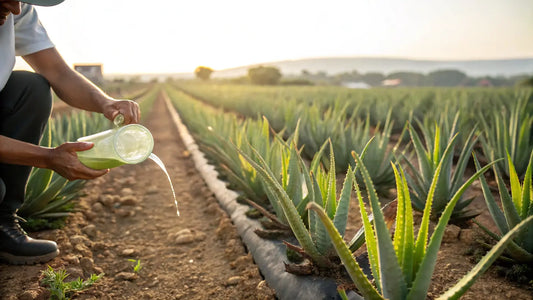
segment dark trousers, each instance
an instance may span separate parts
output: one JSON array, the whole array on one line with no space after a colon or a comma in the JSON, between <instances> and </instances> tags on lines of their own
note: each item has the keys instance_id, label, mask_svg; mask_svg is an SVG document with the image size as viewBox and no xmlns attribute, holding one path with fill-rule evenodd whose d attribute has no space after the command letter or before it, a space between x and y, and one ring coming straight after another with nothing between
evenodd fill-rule
<instances>
[{"instance_id":1,"label":"dark trousers","mask_svg":"<svg viewBox=\"0 0 533 300\"><path fill-rule=\"evenodd\" d=\"M13 71L6 85L0 92L0 135L26 142L34 144L38 144L50 115L52 104L52 100L50 86L47 80L39 74L23 71ZM27 181L32 167L0 163L0 214L12 214L23 204Z\"/></svg>"}]
</instances>

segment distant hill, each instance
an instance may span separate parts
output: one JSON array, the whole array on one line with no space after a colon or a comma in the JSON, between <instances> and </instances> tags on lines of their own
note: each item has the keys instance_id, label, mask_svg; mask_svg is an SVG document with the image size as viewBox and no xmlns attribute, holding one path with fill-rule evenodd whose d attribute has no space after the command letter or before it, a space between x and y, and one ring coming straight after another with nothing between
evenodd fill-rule
<instances>
[{"instance_id":1,"label":"distant hill","mask_svg":"<svg viewBox=\"0 0 533 300\"><path fill-rule=\"evenodd\" d=\"M270 62L216 71L212 74L212 78L237 77L246 75L249 68L260 65L267 66L275 66L285 75L296 75L301 74L302 70L306 70L312 73L316 73L322 71L329 75L333 75L346 72L351 72L355 70L360 73L378 72L386 75L394 72L405 71L421 73L426 74L433 71L446 69L447 70L452 69L461 71L472 77L487 76L503 76L508 77L518 75L533 75L533 58L515 59L483 60L440 61L434 60L420 60L393 58L345 57L333 57L329 58L316 58Z\"/></svg>"}]
</instances>

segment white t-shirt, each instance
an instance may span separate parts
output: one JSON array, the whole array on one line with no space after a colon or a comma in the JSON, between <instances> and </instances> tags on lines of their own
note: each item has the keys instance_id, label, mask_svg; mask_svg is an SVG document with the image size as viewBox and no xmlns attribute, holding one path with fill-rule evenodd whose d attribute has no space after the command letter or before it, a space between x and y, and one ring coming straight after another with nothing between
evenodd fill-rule
<instances>
[{"instance_id":1,"label":"white t-shirt","mask_svg":"<svg viewBox=\"0 0 533 300\"><path fill-rule=\"evenodd\" d=\"M18 16L10 14L4 24L0 26L0 90L3 89L12 71L15 64L15 56L22 56L37 52L46 49L54 47L54 45L49 38L46 31L40 22L33 6L26 4L21 4L21 12Z\"/></svg>"}]
</instances>

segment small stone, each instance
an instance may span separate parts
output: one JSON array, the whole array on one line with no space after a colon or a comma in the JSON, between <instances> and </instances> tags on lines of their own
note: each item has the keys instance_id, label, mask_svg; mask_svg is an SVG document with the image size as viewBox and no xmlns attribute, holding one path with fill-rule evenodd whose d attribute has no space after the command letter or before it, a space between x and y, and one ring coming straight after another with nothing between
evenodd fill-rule
<instances>
[{"instance_id":1,"label":"small stone","mask_svg":"<svg viewBox=\"0 0 533 300\"><path fill-rule=\"evenodd\" d=\"M231 277L227 280L226 285L231 286L233 286L239 284L244 278L240 276L234 276L232 277Z\"/></svg>"},{"instance_id":2,"label":"small stone","mask_svg":"<svg viewBox=\"0 0 533 300\"><path fill-rule=\"evenodd\" d=\"M136 250L134 249L126 249L121 252L122 257L123 256L132 256L136 254Z\"/></svg>"},{"instance_id":3,"label":"small stone","mask_svg":"<svg viewBox=\"0 0 533 300\"><path fill-rule=\"evenodd\" d=\"M195 236L195 240L198 241L203 241L205 240L207 235L205 234L207 233L201 232L196 232Z\"/></svg>"},{"instance_id":4,"label":"small stone","mask_svg":"<svg viewBox=\"0 0 533 300\"><path fill-rule=\"evenodd\" d=\"M462 229L459 235L459 240L469 245L472 244L473 244L474 238L474 231L471 229Z\"/></svg>"},{"instance_id":5,"label":"small stone","mask_svg":"<svg viewBox=\"0 0 533 300\"><path fill-rule=\"evenodd\" d=\"M237 270L242 271L246 269L249 265L253 264L253 260L250 253L249 255L244 255L239 257L232 262L230 263L230 267Z\"/></svg>"},{"instance_id":6,"label":"small stone","mask_svg":"<svg viewBox=\"0 0 533 300\"><path fill-rule=\"evenodd\" d=\"M205 213L209 215L213 215L217 214L217 213L220 209L218 205L219 204L214 203L210 203L205 209Z\"/></svg>"},{"instance_id":7,"label":"small stone","mask_svg":"<svg viewBox=\"0 0 533 300\"><path fill-rule=\"evenodd\" d=\"M91 224L82 228L82 232L86 234L88 237L92 238L96 237L97 233L97 230L95 225Z\"/></svg>"},{"instance_id":8,"label":"small stone","mask_svg":"<svg viewBox=\"0 0 533 300\"><path fill-rule=\"evenodd\" d=\"M156 287L159 283L159 281L157 278L149 284L148 287L152 288Z\"/></svg>"},{"instance_id":9,"label":"small stone","mask_svg":"<svg viewBox=\"0 0 533 300\"><path fill-rule=\"evenodd\" d=\"M94 212L90 210L86 210L82 213L84 214L86 219L89 221L90 221L94 220L97 216L98 215Z\"/></svg>"},{"instance_id":10,"label":"small stone","mask_svg":"<svg viewBox=\"0 0 533 300\"><path fill-rule=\"evenodd\" d=\"M183 229L179 231L176 234L176 236L185 235L192 235L192 231L189 229Z\"/></svg>"},{"instance_id":11,"label":"small stone","mask_svg":"<svg viewBox=\"0 0 533 300\"><path fill-rule=\"evenodd\" d=\"M85 275L90 275L93 273L94 269L94 263L93 259L85 257L84 257L80 259L80 265Z\"/></svg>"},{"instance_id":12,"label":"small stone","mask_svg":"<svg viewBox=\"0 0 533 300\"><path fill-rule=\"evenodd\" d=\"M457 241L459 237L460 231L461 233L461 228L455 225L451 224L446 227L442 241L446 243L451 243Z\"/></svg>"},{"instance_id":13,"label":"small stone","mask_svg":"<svg viewBox=\"0 0 533 300\"><path fill-rule=\"evenodd\" d=\"M128 196L121 197L120 200L121 205L128 206L136 206L138 203L139 202L136 197L132 195L128 195Z\"/></svg>"},{"instance_id":14,"label":"small stone","mask_svg":"<svg viewBox=\"0 0 533 300\"><path fill-rule=\"evenodd\" d=\"M86 245L90 244L90 242L85 236L81 235L74 235L70 237L70 241L74 246L81 244Z\"/></svg>"},{"instance_id":15,"label":"small stone","mask_svg":"<svg viewBox=\"0 0 533 300\"><path fill-rule=\"evenodd\" d=\"M94 242L92 249L95 251L102 251L107 249L107 245L103 242Z\"/></svg>"},{"instance_id":16,"label":"small stone","mask_svg":"<svg viewBox=\"0 0 533 300\"><path fill-rule=\"evenodd\" d=\"M147 189L146 194L147 195L154 195L159 193L159 189L155 186L151 186Z\"/></svg>"},{"instance_id":17,"label":"small stone","mask_svg":"<svg viewBox=\"0 0 533 300\"><path fill-rule=\"evenodd\" d=\"M175 239L176 244L180 245L182 244L186 244L194 242L194 236L191 234L185 234L177 236L176 241Z\"/></svg>"},{"instance_id":18,"label":"small stone","mask_svg":"<svg viewBox=\"0 0 533 300\"><path fill-rule=\"evenodd\" d=\"M102 212L104 207L102 203L98 202L97 202L93 204L91 208L92 208L92 211L96 213L101 212Z\"/></svg>"},{"instance_id":19,"label":"small stone","mask_svg":"<svg viewBox=\"0 0 533 300\"><path fill-rule=\"evenodd\" d=\"M263 280L259 282L256 288L257 294L257 299L270 299L274 298L275 294L274 290L273 290L270 288L265 280Z\"/></svg>"},{"instance_id":20,"label":"small stone","mask_svg":"<svg viewBox=\"0 0 533 300\"><path fill-rule=\"evenodd\" d=\"M137 278L137 274L136 273L126 272L119 272L115 277L116 280L123 281L132 281L136 279Z\"/></svg>"},{"instance_id":21,"label":"small stone","mask_svg":"<svg viewBox=\"0 0 533 300\"><path fill-rule=\"evenodd\" d=\"M63 257L63 261L64 260L68 263L72 265L78 265L80 262L79 258L76 256L72 254L68 254Z\"/></svg>"},{"instance_id":22,"label":"small stone","mask_svg":"<svg viewBox=\"0 0 533 300\"><path fill-rule=\"evenodd\" d=\"M105 194L100 197L100 200L105 207L111 208L113 206L114 202L114 196Z\"/></svg>"},{"instance_id":23,"label":"small stone","mask_svg":"<svg viewBox=\"0 0 533 300\"><path fill-rule=\"evenodd\" d=\"M75 279L84 277L83 276L83 270L79 267L68 267L70 268L66 268L66 272L68 275L69 279L75 280Z\"/></svg>"},{"instance_id":24,"label":"small stone","mask_svg":"<svg viewBox=\"0 0 533 300\"><path fill-rule=\"evenodd\" d=\"M128 196L133 194L134 193L132 189L130 188L124 188L122 189L120 194L124 196Z\"/></svg>"},{"instance_id":25,"label":"small stone","mask_svg":"<svg viewBox=\"0 0 533 300\"><path fill-rule=\"evenodd\" d=\"M92 253L85 245L81 244L77 244L74 248L74 250L78 252L81 256L86 257L92 257Z\"/></svg>"},{"instance_id":26,"label":"small stone","mask_svg":"<svg viewBox=\"0 0 533 300\"><path fill-rule=\"evenodd\" d=\"M18 299L21 300L30 300L45 299L49 298L44 294L48 292L44 289L40 289L32 289L24 291L21 295L18 296Z\"/></svg>"},{"instance_id":27,"label":"small stone","mask_svg":"<svg viewBox=\"0 0 533 300\"><path fill-rule=\"evenodd\" d=\"M115 209L115 214L119 216L124 218L132 216L133 211L129 211L131 210L124 208L120 208L116 210Z\"/></svg>"}]
</instances>

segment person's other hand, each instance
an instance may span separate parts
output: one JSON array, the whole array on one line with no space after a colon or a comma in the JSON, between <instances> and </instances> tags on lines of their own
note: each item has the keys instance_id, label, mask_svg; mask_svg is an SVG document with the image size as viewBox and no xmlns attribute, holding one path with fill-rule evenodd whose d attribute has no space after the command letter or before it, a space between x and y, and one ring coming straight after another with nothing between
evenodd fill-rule
<instances>
[{"instance_id":1,"label":"person's other hand","mask_svg":"<svg viewBox=\"0 0 533 300\"><path fill-rule=\"evenodd\" d=\"M97 170L89 168L82 164L79 160L76 152L83 151L91 149L94 145L93 143L83 142L67 142L51 150L49 162L50 167L49 168L69 180L84 179L93 179L109 172L109 169L101 170Z\"/></svg>"},{"instance_id":2,"label":"person's other hand","mask_svg":"<svg viewBox=\"0 0 533 300\"><path fill-rule=\"evenodd\" d=\"M131 100L113 100L104 108L103 112L106 118L113 121L116 116L120 114L124 116L124 124L139 123L140 121L140 112L139 105L135 102Z\"/></svg>"}]
</instances>

